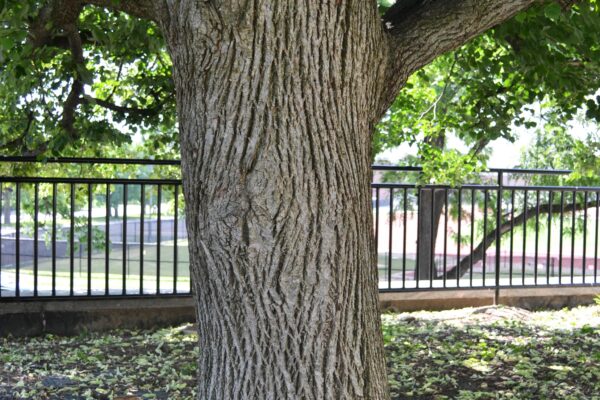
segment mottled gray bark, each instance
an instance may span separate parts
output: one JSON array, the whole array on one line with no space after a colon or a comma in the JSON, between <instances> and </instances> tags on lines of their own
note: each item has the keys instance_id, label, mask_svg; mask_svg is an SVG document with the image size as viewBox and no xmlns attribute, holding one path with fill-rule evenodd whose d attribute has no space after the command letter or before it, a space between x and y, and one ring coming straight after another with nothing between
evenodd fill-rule
<instances>
[{"instance_id":1,"label":"mottled gray bark","mask_svg":"<svg viewBox=\"0 0 600 400\"><path fill-rule=\"evenodd\" d=\"M387 399L387 379L380 328L370 202L371 133L378 108L377 93L381 92L384 52L382 30L374 2L247 2L233 6L185 1L171 7L167 38L174 65L181 136L182 162L191 267L197 301L201 351L199 397L203 399Z\"/></svg>"}]
</instances>

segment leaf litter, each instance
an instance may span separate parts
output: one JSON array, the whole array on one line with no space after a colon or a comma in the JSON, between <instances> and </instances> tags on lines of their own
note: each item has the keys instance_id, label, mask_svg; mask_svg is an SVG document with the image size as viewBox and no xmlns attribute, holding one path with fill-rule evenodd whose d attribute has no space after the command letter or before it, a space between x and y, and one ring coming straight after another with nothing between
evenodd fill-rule
<instances>
[{"instance_id":1,"label":"leaf litter","mask_svg":"<svg viewBox=\"0 0 600 400\"><path fill-rule=\"evenodd\" d=\"M532 312L518 308L498 306L433 312L389 313L382 315L382 320L390 387L393 399L441 400L446 399L523 399L600 400L600 306L589 306L553 311ZM31 338L0 338L0 400L27 399L105 399L128 400L153 399L195 399L198 350L195 326L188 324L174 328L132 331L117 330L106 333L87 333L74 337L47 336Z\"/></svg>"}]
</instances>

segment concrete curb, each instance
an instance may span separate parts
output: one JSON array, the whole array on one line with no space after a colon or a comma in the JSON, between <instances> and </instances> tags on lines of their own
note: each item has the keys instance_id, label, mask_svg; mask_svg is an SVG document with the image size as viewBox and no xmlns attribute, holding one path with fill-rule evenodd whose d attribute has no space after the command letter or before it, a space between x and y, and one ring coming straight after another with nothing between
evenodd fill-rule
<instances>
[{"instance_id":1,"label":"concrete curb","mask_svg":"<svg viewBox=\"0 0 600 400\"><path fill-rule=\"evenodd\" d=\"M104 331L114 329L145 329L169 326L195 321L195 311L192 297L132 298L110 299L104 298L52 300L48 301L13 301L6 303L0 303L0 336L34 336L48 333L60 335L75 335L88 331ZM383 311L403 311L436 310L494 305L494 289L478 289L473 290L432 291L379 293L380 303ZM553 288L501 289L499 293L499 304L530 309L569 307L594 303L594 297L600 295L600 287L564 287Z\"/></svg>"}]
</instances>

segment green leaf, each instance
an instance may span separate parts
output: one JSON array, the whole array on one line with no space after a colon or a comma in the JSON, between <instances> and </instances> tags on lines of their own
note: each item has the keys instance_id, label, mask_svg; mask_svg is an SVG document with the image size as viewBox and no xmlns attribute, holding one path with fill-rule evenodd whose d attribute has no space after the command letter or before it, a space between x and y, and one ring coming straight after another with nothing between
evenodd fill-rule
<instances>
[{"instance_id":1,"label":"green leaf","mask_svg":"<svg viewBox=\"0 0 600 400\"><path fill-rule=\"evenodd\" d=\"M548 18L552 20L556 20L561 16L562 10L560 5L556 2L550 2L544 9L544 15Z\"/></svg>"}]
</instances>

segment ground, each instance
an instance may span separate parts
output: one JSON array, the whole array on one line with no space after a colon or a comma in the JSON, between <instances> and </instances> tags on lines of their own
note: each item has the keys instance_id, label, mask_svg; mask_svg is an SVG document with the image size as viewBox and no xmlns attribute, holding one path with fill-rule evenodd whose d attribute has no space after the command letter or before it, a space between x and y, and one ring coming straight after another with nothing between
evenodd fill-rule
<instances>
[{"instance_id":1,"label":"ground","mask_svg":"<svg viewBox=\"0 0 600 400\"><path fill-rule=\"evenodd\" d=\"M568 310L531 312L507 307L472 308L452 311L388 314L382 315L392 397L400 399L600 399L600 306L588 306ZM184 326L152 331L115 331L104 334L89 334L68 338L51 336L29 339L0 339L0 399L141 399L146 398L169 399L188 399L194 396L196 361L198 353L194 331Z\"/></svg>"}]
</instances>

